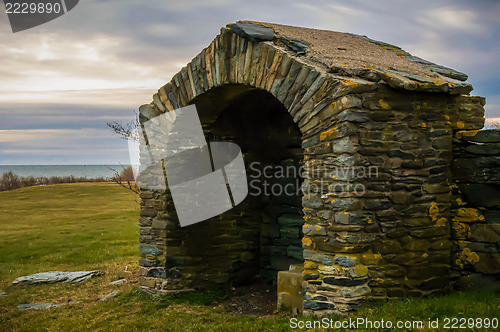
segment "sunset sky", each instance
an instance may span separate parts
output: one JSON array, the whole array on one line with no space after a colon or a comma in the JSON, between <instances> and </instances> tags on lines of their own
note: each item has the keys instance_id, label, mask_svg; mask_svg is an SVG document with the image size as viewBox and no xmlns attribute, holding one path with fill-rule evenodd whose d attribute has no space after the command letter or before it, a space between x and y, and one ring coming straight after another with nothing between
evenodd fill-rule
<instances>
[{"instance_id":1,"label":"sunset sky","mask_svg":"<svg viewBox=\"0 0 500 332\"><path fill-rule=\"evenodd\" d=\"M75 8L60 18L35 28L13 34L2 3L0 17L0 144L0 165L27 164L107 164L128 163L127 142L112 136L104 123L108 121L132 119L134 110L142 104L150 103L152 94L210 42L226 24L245 19L356 33L397 45L417 56L467 73L475 89L472 94L487 97L486 116L490 121L500 121L500 2L492 0L421 0L417 1L393 0L321 0L313 1L277 0L150 1L146 0L82 0Z\"/></svg>"}]
</instances>

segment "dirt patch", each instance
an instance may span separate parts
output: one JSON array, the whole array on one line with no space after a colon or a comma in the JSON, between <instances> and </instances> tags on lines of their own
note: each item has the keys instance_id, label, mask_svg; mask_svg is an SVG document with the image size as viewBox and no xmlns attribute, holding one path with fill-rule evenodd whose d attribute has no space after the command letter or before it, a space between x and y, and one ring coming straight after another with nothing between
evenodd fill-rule
<instances>
[{"instance_id":1,"label":"dirt patch","mask_svg":"<svg viewBox=\"0 0 500 332\"><path fill-rule=\"evenodd\" d=\"M255 282L250 284L239 286L235 288L231 291L230 298L224 303L224 307L229 311L239 314L248 315L258 315L256 316L271 315L277 313L277 291L275 285L262 282Z\"/></svg>"}]
</instances>

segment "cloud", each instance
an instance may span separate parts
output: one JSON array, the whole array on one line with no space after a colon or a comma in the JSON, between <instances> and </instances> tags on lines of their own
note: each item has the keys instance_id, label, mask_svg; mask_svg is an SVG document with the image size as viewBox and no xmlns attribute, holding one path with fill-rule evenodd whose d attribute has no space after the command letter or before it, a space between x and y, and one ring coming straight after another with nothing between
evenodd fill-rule
<instances>
[{"instance_id":1,"label":"cloud","mask_svg":"<svg viewBox=\"0 0 500 332\"><path fill-rule=\"evenodd\" d=\"M426 26L430 27L438 31L451 29L461 31L465 31L468 33L481 33L486 31L486 27L481 20L478 19L478 14L472 10L462 9L449 6L451 7L446 7L432 8L426 11L424 15L418 17L417 20Z\"/></svg>"},{"instance_id":2,"label":"cloud","mask_svg":"<svg viewBox=\"0 0 500 332\"><path fill-rule=\"evenodd\" d=\"M108 130L104 129L86 128L80 129L40 129L18 130L0 130L0 165L13 164L43 164L48 162L54 164L60 163L65 164L85 164L94 163L91 161L101 160L102 163L111 164L128 163L128 147L126 141L111 138Z\"/></svg>"}]
</instances>

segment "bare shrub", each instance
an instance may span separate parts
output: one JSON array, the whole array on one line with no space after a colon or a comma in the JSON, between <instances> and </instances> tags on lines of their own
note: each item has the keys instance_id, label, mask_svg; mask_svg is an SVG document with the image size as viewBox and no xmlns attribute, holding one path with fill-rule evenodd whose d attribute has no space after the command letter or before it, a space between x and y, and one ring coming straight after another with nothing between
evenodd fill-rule
<instances>
[{"instance_id":1,"label":"bare shrub","mask_svg":"<svg viewBox=\"0 0 500 332\"><path fill-rule=\"evenodd\" d=\"M1 191L10 190L21 188L22 184L19 177L16 175L11 171L10 171L3 174L1 179L0 182L0 189Z\"/></svg>"}]
</instances>

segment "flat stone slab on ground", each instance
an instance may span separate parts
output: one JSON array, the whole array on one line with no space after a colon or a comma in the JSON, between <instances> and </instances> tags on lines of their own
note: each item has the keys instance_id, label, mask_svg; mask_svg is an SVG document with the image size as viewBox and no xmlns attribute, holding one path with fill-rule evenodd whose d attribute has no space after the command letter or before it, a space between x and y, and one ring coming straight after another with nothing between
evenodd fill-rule
<instances>
[{"instance_id":1,"label":"flat stone slab on ground","mask_svg":"<svg viewBox=\"0 0 500 332\"><path fill-rule=\"evenodd\" d=\"M110 293L99 299L98 301L104 301L119 294L120 292L118 291L114 291Z\"/></svg>"},{"instance_id":2,"label":"flat stone slab on ground","mask_svg":"<svg viewBox=\"0 0 500 332\"><path fill-rule=\"evenodd\" d=\"M16 309L25 310L44 310L63 306L67 303L35 303L31 304L27 303L29 304L21 304L16 307Z\"/></svg>"},{"instance_id":3,"label":"flat stone slab on ground","mask_svg":"<svg viewBox=\"0 0 500 332\"><path fill-rule=\"evenodd\" d=\"M96 270L94 271L88 271L66 272L55 271L38 273L27 276L20 277L14 280L12 284L14 285L21 284L29 284L50 283L63 282L61 281L70 282L74 282L78 283L88 279L92 277L101 275L103 272Z\"/></svg>"},{"instance_id":4,"label":"flat stone slab on ground","mask_svg":"<svg viewBox=\"0 0 500 332\"><path fill-rule=\"evenodd\" d=\"M61 303L31 303L21 304L16 307L16 309L25 310L45 310L53 308L55 308L63 306L70 304L77 304L83 302L81 301L71 301L73 302Z\"/></svg>"},{"instance_id":5,"label":"flat stone slab on ground","mask_svg":"<svg viewBox=\"0 0 500 332\"><path fill-rule=\"evenodd\" d=\"M121 279L111 282L110 281L110 285L118 285L126 282L126 279Z\"/></svg>"},{"instance_id":6,"label":"flat stone slab on ground","mask_svg":"<svg viewBox=\"0 0 500 332\"><path fill-rule=\"evenodd\" d=\"M8 295L6 292L0 292L0 298L5 297Z\"/></svg>"}]
</instances>

